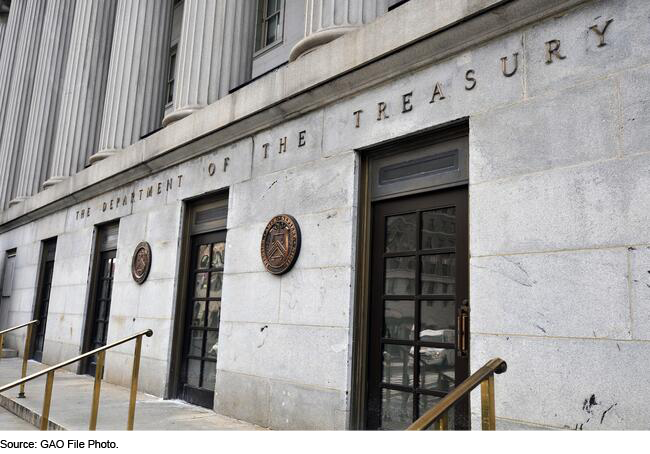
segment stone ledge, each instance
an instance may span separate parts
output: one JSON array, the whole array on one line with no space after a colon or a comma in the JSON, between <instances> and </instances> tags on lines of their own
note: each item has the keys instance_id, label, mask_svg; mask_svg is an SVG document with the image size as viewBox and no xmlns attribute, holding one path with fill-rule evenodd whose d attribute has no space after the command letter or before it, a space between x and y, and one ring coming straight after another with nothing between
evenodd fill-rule
<instances>
[{"instance_id":1,"label":"stone ledge","mask_svg":"<svg viewBox=\"0 0 650 454\"><path fill-rule=\"evenodd\" d=\"M41 423L41 415L36 413L35 411L24 405L22 405L17 397L11 397L0 394L0 406L21 419L38 428ZM48 422L48 431L56 430L61 431L67 430L65 428L50 418Z\"/></svg>"}]
</instances>

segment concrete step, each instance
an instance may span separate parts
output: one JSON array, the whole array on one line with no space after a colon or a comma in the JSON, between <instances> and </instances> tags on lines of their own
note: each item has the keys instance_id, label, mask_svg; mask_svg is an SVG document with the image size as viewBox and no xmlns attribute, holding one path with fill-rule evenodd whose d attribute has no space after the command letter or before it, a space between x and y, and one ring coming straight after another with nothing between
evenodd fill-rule
<instances>
[{"instance_id":1,"label":"concrete step","mask_svg":"<svg viewBox=\"0 0 650 454\"><path fill-rule=\"evenodd\" d=\"M263 430L261 427L220 415L211 410L191 405L181 401L163 399L143 393L138 393L134 429L139 430ZM87 430L89 421L94 381L92 377L76 374L60 369L55 375L49 421L49 430ZM45 375L26 384L25 398L18 398L18 387L0 394L0 406L36 427L40 427L40 415L42 411ZM97 427L98 430L126 430L129 398L129 389L103 381L102 385ZM12 358L0 361L0 384L10 383L20 377L21 358ZM28 374L32 374L48 366L34 361L28 361Z\"/></svg>"},{"instance_id":2,"label":"concrete step","mask_svg":"<svg viewBox=\"0 0 650 454\"><path fill-rule=\"evenodd\" d=\"M16 358L18 355L18 351L13 349L11 349L3 348L1 352L0 353L0 358Z\"/></svg>"}]
</instances>

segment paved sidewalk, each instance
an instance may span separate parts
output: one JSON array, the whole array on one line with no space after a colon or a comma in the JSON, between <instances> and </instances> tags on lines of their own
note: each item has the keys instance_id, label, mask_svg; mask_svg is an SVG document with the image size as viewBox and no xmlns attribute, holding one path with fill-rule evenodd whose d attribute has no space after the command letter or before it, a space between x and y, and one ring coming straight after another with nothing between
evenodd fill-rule
<instances>
[{"instance_id":1,"label":"paved sidewalk","mask_svg":"<svg viewBox=\"0 0 650 454\"><path fill-rule=\"evenodd\" d=\"M260 427L220 415L210 410L174 400L165 400L143 393L138 392L134 430L263 430ZM94 379L88 376L78 375L59 369L55 375L50 414L51 428L70 430L87 430L90 412ZM100 404L97 425L97 430L126 430L129 396L129 389L102 381ZM46 376L42 376L28 383L26 390L26 398L17 399L18 387L0 394L0 411L5 412L8 407L22 418L36 425L42 410L43 395ZM20 375L21 358L0 359L0 384L4 385L18 379ZM28 375L48 367L30 360L28 368Z\"/></svg>"}]
</instances>

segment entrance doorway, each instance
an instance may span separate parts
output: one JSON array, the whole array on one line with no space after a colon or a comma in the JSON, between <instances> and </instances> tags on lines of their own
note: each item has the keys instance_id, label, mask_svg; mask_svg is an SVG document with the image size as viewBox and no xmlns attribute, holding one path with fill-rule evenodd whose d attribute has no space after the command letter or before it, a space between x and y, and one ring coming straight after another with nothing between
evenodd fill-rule
<instances>
[{"instance_id":1,"label":"entrance doorway","mask_svg":"<svg viewBox=\"0 0 650 454\"><path fill-rule=\"evenodd\" d=\"M36 326L33 341L32 359L42 362L47 319L54 266L56 246L56 239L52 239L44 242L40 270L40 280L38 289L36 305L34 309L34 318L40 323Z\"/></svg>"},{"instance_id":2,"label":"entrance doorway","mask_svg":"<svg viewBox=\"0 0 650 454\"><path fill-rule=\"evenodd\" d=\"M404 429L435 404L468 376L469 369L468 308L467 189L461 188L429 193L377 203L373 207L373 226L368 383L368 429ZM467 401L456 405L450 426L457 429L469 429L469 410Z\"/></svg>"},{"instance_id":3,"label":"entrance doorway","mask_svg":"<svg viewBox=\"0 0 650 454\"><path fill-rule=\"evenodd\" d=\"M110 316L110 311L117 250L118 223L101 227L98 232L98 238L97 259L93 281L94 294L88 309L88 314L85 346L84 351L89 351L106 345ZM93 355L86 362L83 367L83 372L95 376L97 356Z\"/></svg>"},{"instance_id":4,"label":"entrance doorway","mask_svg":"<svg viewBox=\"0 0 650 454\"><path fill-rule=\"evenodd\" d=\"M183 360L183 370L181 398L191 403L212 408L214 396L221 302L221 296L225 247L225 231L193 236L192 241L191 280L188 297L187 315L185 325L185 340Z\"/></svg>"},{"instance_id":5,"label":"entrance doorway","mask_svg":"<svg viewBox=\"0 0 650 454\"><path fill-rule=\"evenodd\" d=\"M447 127L383 145L367 151L360 180L367 190L361 193L360 231L364 246L360 254L358 283L360 290L356 309L358 342L355 353L357 383L355 415L361 427L368 429L401 430L406 428L469 376L469 343L468 159L468 125L464 121ZM450 413L449 428L470 429L469 401L469 397L454 406Z\"/></svg>"},{"instance_id":6,"label":"entrance doorway","mask_svg":"<svg viewBox=\"0 0 650 454\"><path fill-rule=\"evenodd\" d=\"M188 210L187 260L184 267L186 287L184 296L177 312L177 326L175 338L180 339L177 373L176 397L193 404L209 408L213 408L216 376L223 275L226 244L227 195L223 195L191 204Z\"/></svg>"}]
</instances>

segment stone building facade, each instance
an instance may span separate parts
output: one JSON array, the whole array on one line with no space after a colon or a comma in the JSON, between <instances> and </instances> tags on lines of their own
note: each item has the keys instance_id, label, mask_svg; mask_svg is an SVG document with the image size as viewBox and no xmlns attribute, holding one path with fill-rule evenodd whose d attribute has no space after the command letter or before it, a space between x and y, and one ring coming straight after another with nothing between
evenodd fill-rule
<instances>
[{"instance_id":1,"label":"stone building facade","mask_svg":"<svg viewBox=\"0 0 650 454\"><path fill-rule=\"evenodd\" d=\"M650 3L643 0L249 0L5 0L0 3L0 326L9 327L35 318L43 320L27 355L50 365L149 327L155 334L144 342L140 389L160 397L184 399L226 415L276 429L401 429L493 356L507 360L508 371L496 379L498 428L647 429L650 417L645 401L650 363L650 140ZM292 240L282 225L267 229L270 219L287 214L299 225L300 246L294 266L283 274L269 273L261 256L263 234L271 232L269 259L285 256ZM132 345L107 353L105 379L116 384L129 384ZM454 409L456 428L478 427L480 397L472 394L471 403ZM151 269L144 283L133 280L133 253L142 241L150 246ZM5 340L13 348L21 349L23 332ZM88 364L71 370L87 374Z\"/></svg>"}]
</instances>

